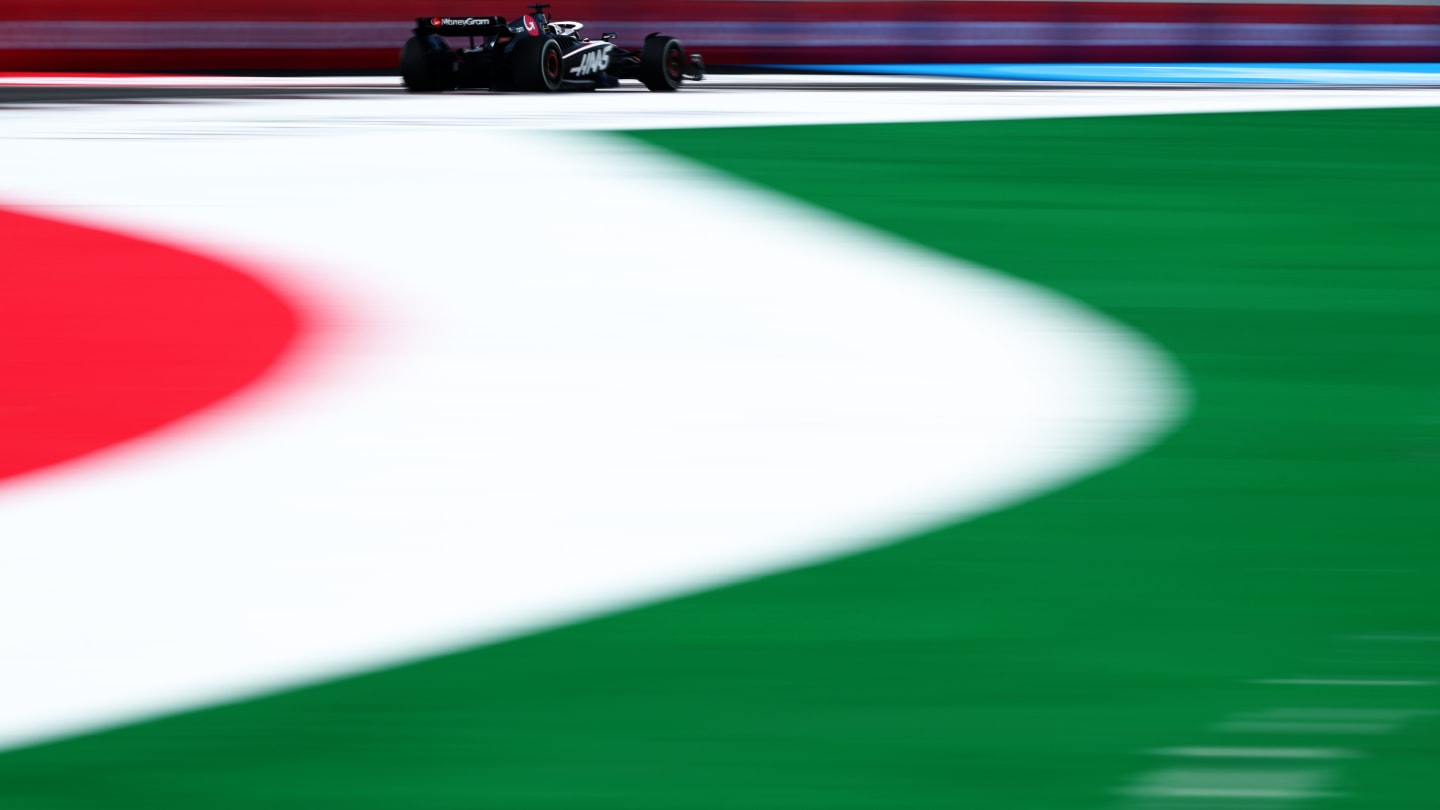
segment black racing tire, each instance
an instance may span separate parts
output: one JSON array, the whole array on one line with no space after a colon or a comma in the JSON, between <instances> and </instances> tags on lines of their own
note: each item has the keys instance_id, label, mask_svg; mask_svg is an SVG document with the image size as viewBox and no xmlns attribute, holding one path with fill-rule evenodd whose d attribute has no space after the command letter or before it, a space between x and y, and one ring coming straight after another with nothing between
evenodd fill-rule
<instances>
[{"instance_id":1,"label":"black racing tire","mask_svg":"<svg viewBox=\"0 0 1440 810\"><path fill-rule=\"evenodd\" d=\"M642 52L638 76L642 83L652 91L665 92L672 92L680 88L686 67L686 54L680 41L674 38L661 36L651 36L646 38Z\"/></svg>"},{"instance_id":2,"label":"black racing tire","mask_svg":"<svg viewBox=\"0 0 1440 810\"><path fill-rule=\"evenodd\" d=\"M402 48L400 56L400 69L403 82L408 90L416 92L435 92L453 89L455 85L455 53L440 36L431 36L428 45L418 37L411 37Z\"/></svg>"},{"instance_id":3,"label":"black racing tire","mask_svg":"<svg viewBox=\"0 0 1440 810\"><path fill-rule=\"evenodd\" d=\"M510 57L511 76L514 87L519 90L534 92L555 92L561 88L563 81L563 54L559 42L552 36L526 37L517 41Z\"/></svg>"}]
</instances>

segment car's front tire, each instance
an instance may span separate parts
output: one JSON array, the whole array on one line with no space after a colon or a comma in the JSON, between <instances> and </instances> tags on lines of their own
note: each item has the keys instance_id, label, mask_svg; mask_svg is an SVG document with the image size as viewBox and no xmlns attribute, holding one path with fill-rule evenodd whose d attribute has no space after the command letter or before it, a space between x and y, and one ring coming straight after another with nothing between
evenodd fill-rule
<instances>
[{"instance_id":1,"label":"car's front tire","mask_svg":"<svg viewBox=\"0 0 1440 810\"><path fill-rule=\"evenodd\" d=\"M675 38L653 35L646 38L642 52L638 76L642 83L652 91L672 92L678 89L682 82L686 67L686 56L682 44Z\"/></svg>"},{"instance_id":2,"label":"car's front tire","mask_svg":"<svg viewBox=\"0 0 1440 810\"><path fill-rule=\"evenodd\" d=\"M512 81L516 89L535 92L554 92L559 90L563 82L563 54L559 43L554 37L528 37L518 40L511 54Z\"/></svg>"}]
</instances>

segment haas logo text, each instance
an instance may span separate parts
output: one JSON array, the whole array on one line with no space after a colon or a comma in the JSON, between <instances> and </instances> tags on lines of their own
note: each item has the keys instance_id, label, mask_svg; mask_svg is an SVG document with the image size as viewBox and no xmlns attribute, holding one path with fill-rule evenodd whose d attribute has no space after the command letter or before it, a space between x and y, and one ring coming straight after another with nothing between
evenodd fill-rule
<instances>
[{"instance_id":1,"label":"haas logo text","mask_svg":"<svg viewBox=\"0 0 1440 810\"><path fill-rule=\"evenodd\" d=\"M610 58L608 48L601 48L588 51L581 55L579 64L571 68L570 72L576 76L583 76L603 71L609 67Z\"/></svg>"}]
</instances>

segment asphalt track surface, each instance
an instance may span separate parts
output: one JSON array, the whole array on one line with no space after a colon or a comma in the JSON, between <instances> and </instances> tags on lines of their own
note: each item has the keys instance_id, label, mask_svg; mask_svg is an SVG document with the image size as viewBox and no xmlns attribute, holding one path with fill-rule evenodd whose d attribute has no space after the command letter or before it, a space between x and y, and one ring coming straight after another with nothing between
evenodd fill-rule
<instances>
[{"instance_id":1,"label":"asphalt track surface","mask_svg":"<svg viewBox=\"0 0 1440 810\"><path fill-rule=\"evenodd\" d=\"M1429 106L1437 90L1418 86L1283 84L1246 86L1237 84L1021 81L943 77L773 73L718 74L673 94L655 94L634 83L603 91L530 94L474 90L417 94L404 91L397 77L269 77L130 75L0 75L0 110L22 110L28 107L94 111L132 107L135 120L150 137L193 137L232 134L239 125L249 134L300 129L336 131L349 127L422 120L429 126L521 129L618 130L922 121L947 121L1246 111ZM10 137L71 137L71 125L40 116L17 115L6 121ZM249 126L223 107L243 103L250 112ZM174 107L172 113L141 112L141 107Z\"/></svg>"},{"instance_id":2,"label":"asphalt track surface","mask_svg":"<svg viewBox=\"0 0 1440 810\"><path fill-rule=\"evenodd\" d=\"M341 96L408 95L396 77L374 76L344 77L202 77L178 76L132 77L0 77L0 108L32 104L61 104L154 101L198 101L247 98L308 99ZM1249 84L1233 81L1209 83L1187 79L1183 82L1106 80L1029 80L944 76L859 75L778 71L711 74L701 83L687 83L684 93L742 92L849 91L984 93L982 92L1060 89L1116 89L1197 90L1244 87L1324 90L1361 87L1378 91L1406 88L1377 80L1374 84L1310 82L1304 85L1270 83L1259 79ZM629 82L623 87L599 92L607 93L648 92L638 85ZM460 90L455 94L488 94L483 90Z\"/></svg>"},{"instance_id":3,"label":"asphalt track surface","mask_svg":"<svg viewBox=\"0 0 1440 810\"><path fill-rule=\"evenodd\" d=\"M0 80L0 104L92 102L154 100L205 100L239 98L311 98L332 96L408 94L397 77L281 77L267 78L233 77L55 77ZM777 90L880 90L893 91L924 90L972 91L990 88L1016 88L1034 85L1029 82L933 77L879 77L768 73L760 74L714 74L699 83L686 84L685 92ZM602 92L647 92L636 83ZM459 90L456 94L489 93L483 90Z\"/></svg>"},{"instance_id":4,"label":"asphalt track surface","mask_svg":"<svg viewBox=\"0 0 1440 810\"><path fill-rule=\"evenodd\" d=\"M10 86L0 87L0 107L40 103L88 103L167 100L201 101L239 98L310 99L339 96L405 95L409 92L392 81L377 81L360 84L329 84L318 80L313 84L282 86L263 85L204 87L168 86ZM785 92L802 90L819 91L846 91L861 90L895 92L917 91L980 92L988 90L1043 89L1033 82L991 81L955 79L887 79L874 81L839 78L816 81L797 76L781 82L757 82L714 76L706 79L703 85L689 85L683 92L696 93L747 91ZM597 92L609 93L648 92L636 86ZM483 90L459 90L453 94L473 95L490 93ZM1098 86L1070 83L1066 86Z\"/></svg>"}]
</instances>

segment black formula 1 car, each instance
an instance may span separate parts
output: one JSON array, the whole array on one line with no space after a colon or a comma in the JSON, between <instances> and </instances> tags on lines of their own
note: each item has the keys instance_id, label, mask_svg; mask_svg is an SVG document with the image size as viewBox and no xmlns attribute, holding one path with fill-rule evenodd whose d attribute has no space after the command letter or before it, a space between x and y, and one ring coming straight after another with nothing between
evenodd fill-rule
<instances>
[{"instance_id":1,"label":"black formula 1 car","mask_svg":"<svg viewBox=\"0 0 1440 810\"><path fill-rule=\"evenodd\" d=\"M399 69L408 90L429 92L469 88L549 92L615 87L624 79L637 79L652 91L676 91L685 79L697 81L704 77L704 63L698 54L688 55L679 40L656 33L648 35L639 51L626 50L613 44L616 34L605 32L597 42L581 36L582 22L548 20L549 4L531 4L527 15L508 23L503 17L418 17L414 34L402 47ZM452 47L446 37L468 37L468 47Z\"/></svg>"}]
</instances>

